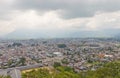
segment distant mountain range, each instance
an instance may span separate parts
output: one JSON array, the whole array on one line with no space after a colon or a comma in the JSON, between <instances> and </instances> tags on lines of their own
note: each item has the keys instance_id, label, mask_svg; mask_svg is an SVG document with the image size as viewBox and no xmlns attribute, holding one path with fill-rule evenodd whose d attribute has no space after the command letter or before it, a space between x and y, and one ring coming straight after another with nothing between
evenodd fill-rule
<instances>
[{"instance_id":1,"label":"distant mountain range","mask_svg":"<svg viewBox=\"0 0 120 78\"><path fill-rule=\"evenodd\" d=\"M5 36L4 37L4 38L8 38L13 39L11 38L15 39L13 38L17 39L15 38L20 39L27 39L34 38L32 39L36 38L34 39L39 38L81 38L92 37L96 37L105 38L103 37L107 38L105 37L110 38L111 37L120 38L120 34L117 33L119 33L118 29L115 33L115 31L109 31L111 30L107 31L109 30L103 31L49 31L35 30L37 31L29 30L17 30L13 32L8 34Z\"/></svg>"}]
</instances>

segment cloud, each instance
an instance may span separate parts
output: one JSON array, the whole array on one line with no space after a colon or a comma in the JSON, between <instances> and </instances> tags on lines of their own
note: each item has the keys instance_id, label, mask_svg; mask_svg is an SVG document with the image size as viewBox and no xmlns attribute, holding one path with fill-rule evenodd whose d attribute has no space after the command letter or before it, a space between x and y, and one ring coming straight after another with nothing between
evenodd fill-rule
<instances>
[{"instance_id":1,"label":"cloud","mask_svg":"<svg viewBox=\"0 0 120 78\"><path fill-rule=\"evenodd\" d=\"M18 0L16 3L15 7L18 9L24 10L28 10L32 9L37 10L45 10L43 11L54 10L61 9L65 11L63 14L64 15L63 18L69 18L84 17L90 17L94 16L97 11L106 12L111 12L120 10L120 5L119 7L120 0L69 0L71 1L67 0L63 1L59 0Z\"/></svg>"},{"instance_id":2,"label":"cloud","mask_svg":"<svg viewBox=\"0 0 120 78\"><path fill-rule=\"evenodd\" d=\"M45 12L53 10L63 10L64 12L59 13L62 14L63 19L64 18L71 18L86 17L90 17L94 16L96 12L100 11L101 12L112 12L119 11L120 9L120 5L119 7L120 0L69 0L71 1L67 0L62 1L64 0L1 0L0 3L0 13L5 14L10 12L14 10L23 10L21 11L29 10L33 10Z\"/></svg>"},{"instance_id":3,"label":"cloud","mask_svg":"<svg viewBox=\"0 0 120 78\"><path fill-rule=\"evenodd\" d=\"M41 15L39 15L37 11L33 10L29 10L24 12L20 11L14 11L14 16L11 21L5 20L0 22L0 24L2 27L0 29L5 31L0 34L6 34L13 33L17 31L21 32L21 34L23 29L24 31L24 33L28 33L28 30L30 34L30 31L34 33L35 32L39 33L43 33L47 35L47 36L54 35L54 36L66 33L80 32L83 31L85 32L90 31L88 32L97 31L101 31L111 29L120 29L120 17L119 19L120 15L119 16L120 12L120 11L109 13L110 12L102 13L95 13L97 14L93 17L81 18L65 19L59 17L62 16L58 13L62 10L50 11L45 13ZM5 29L7 30L4 30ZM19 31L20 30L22 31Z\"/></svg>"},{"instance_id":4,"label":"cloud","mask_svg":"<svg viewBox=\"0 0 120 78\"><path fill-rule=\"evenodd\" d=\"M10 26L9 22L7 21L0 21L0 37L3 36L7 35L9 33L13 32L15 30L13 26Z\"/></svg>"},{"instance_id":5,"label":"cloud","mask_svg":"<svg viewBox=\"0 0 120 78\"><path fill-rule=\"evenodd\" d=\"M113 33L119 33L118 31L120 28L120 5L119 7L120 0L63 0L65 1L57 0L0 0L0 32L1 30L0 36L9 36L6 34L15 33L16 33L15 36L19 36L21 32L22 34L26 33L28 37L29 36L31 36L27 34L32 34L32 38L35 34L39 33L40 34L36 36L42 35L45 36L55 36L53 37L60 36L73 36L75 35L82 36L78 33L85 35L84 33L86 33L86 36L89 35L88 33L92 32L93 36L98 35L109 35L109 33L111 33L110 36ZM25 35L20 35L23 36L27 36ZM21 31L23 30L24 32ZM16 34L18 33L19 35Z\"/></svg>"},{"instance_id":6,"label":"cloud","mask_svg":"<svg viewBox=\"0 0 120 78\"><path fill-rule=\"evenodd\" d=\"M109 12L97 14L92 18L90 20L87 24L87 26L98 30L112 29L115 29L120 28L120 14L119 16L120 11L115 12L109 13Z\"/></svg>"}]
</instances>

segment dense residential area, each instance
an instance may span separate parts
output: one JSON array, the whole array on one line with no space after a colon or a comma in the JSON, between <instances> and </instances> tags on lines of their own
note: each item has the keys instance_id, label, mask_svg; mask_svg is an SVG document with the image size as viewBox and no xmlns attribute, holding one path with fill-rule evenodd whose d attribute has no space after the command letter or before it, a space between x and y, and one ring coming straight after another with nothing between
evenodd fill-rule
<instances>
[{"instance_id":1,"label":"dense residential area","mask_svg":"<svg viewBox=\"0 0 120 78\"><path fill-rule=\"evenodd\" d=\"M117 62L118 64L119 65L120 61L120 43L119 39L115 39L109 38L106 39L102 38L72 38L64 39L60 38L62 39L38 39L20 40L0 40L0 67L1 71L7 70L5 71L7 72L6 74L2 72L2 74L0 71L0 75L11 75L8 73L10 72L13 71L13 73L12 74L21 72L17 70L26 70L34 68L45 67L54 67L51 69L56 70L60 67L57 67L57 65L61 67L60 70L62 70L67 69L63 67L67 67L73 71L74 71L74 75L76 73L92 71L97 71L101 68L108 63L113 62ZM53 78L51 77L41 77L44 78ZM120 67L118 65L118 67L119 69ZM74 78L76 77L72 77L70 78ZM50 70L45 70L48 71ZM15 77L17 76L12 76ZM53 77L56 78L58 77ZM9 70L9 72L7 71ZM79 78L79 76L77 77ZM30 76L29 78L31 78ZM36 78L35 76L34 78ZM37 78L39 78L38 76Z\"/></svg>"}]
</instances>

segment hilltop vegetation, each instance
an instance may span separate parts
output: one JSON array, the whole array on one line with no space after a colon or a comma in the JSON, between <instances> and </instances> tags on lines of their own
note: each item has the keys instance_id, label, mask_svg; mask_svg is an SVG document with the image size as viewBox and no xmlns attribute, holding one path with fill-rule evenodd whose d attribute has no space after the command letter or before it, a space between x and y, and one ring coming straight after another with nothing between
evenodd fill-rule
<instances>
[{"instance_id":1,"label":"hilltop vegetation","mask_svg":"<svg viewBox=\"0 0 120 78\"><path fill-rule=\"evenodd\" d=\"M0 78L12 78L9 76L0 76Z\"/></svg>"},{"instance_id":2,"label":"hilltop vegetation","mask_svg":"<svg viewBox=\"0 0 120 78\"><path fill-rule=\"evenodd\" d=\"M120 62L110 62L112 63L108 63L103 66L103 67L98 69L94 71L89 70L89 71L77 73L73 71L75 70L69 67L63 66L58 65L58 67L56 64L54 68L49 70L47 69L43 69L33 70L29 72L23 73L22 74L22 78L120 78Z\"/></svg>"}]
</instances>

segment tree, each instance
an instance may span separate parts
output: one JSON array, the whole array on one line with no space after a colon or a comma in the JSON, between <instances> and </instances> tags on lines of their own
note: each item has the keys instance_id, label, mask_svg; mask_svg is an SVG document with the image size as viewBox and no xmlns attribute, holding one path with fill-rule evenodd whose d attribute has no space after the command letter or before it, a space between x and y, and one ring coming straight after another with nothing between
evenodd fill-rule
<instances>
[{"instance_id":1,"label":"tree","mask_svg":"<svg viewBox=\"0 0 120 78\"><path fill-rule=\"evenodd\" d=\"M62 65L58 62L54 62L54 66L53 64L54 68L61 66Z\"/></svg>"},{"instance_id":2,"label":"tree","mask_svg":"<svg viewBox=\"0 0 120 78\"><path fill-rule=\"evenodd\" d=\"M23 67L25 64L26 59L24 57L20 58L19 64L20 62Z\"/></svg>"},{"instance_id":3,"label":"tree","mask_svg":"<svg viewBox=\"0 0 120 78\"><path fill-rule=\"evenodd\" d=\"M58 48L63 48L67 47L66 44L58 44L58 46L57 44Z\"/></svg>"}]
</instances>

